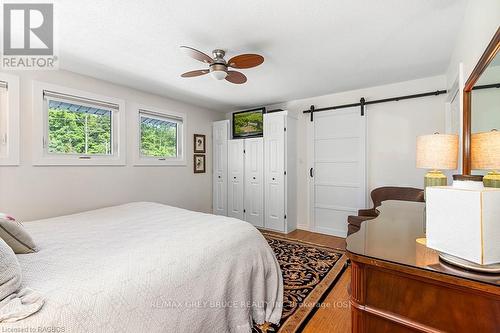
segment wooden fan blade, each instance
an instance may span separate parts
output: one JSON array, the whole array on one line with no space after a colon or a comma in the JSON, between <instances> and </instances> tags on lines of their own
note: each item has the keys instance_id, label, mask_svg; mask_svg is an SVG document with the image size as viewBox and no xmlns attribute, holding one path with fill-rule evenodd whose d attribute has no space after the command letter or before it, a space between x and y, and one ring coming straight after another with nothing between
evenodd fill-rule
<instances>
[{"instance_id":1,"label":"wooden fan blade","mask_svg":"<svg viewBox=\"0 0 500 333\"><path fill-rule=\"evenodd\" d=\"M247 77L243 74L237 71L228 70L227 73L228 74L225 79L230 82L236 84L242 84L246 82L247 81Z\"/></svg>"},{"instance_id":2,"label":"wooden fan blade","mask_svg":"<svg viewBox=\"0 0 500 333\"><path fill-rule=\"evenodd\" d=\"M208 64L212 64L214 62L212 58L206 54L200 51L190 47L186 46L181 46L181 49L185 51L187 55L195 59Z\"/></svg>"},{"instance_id":3,"label":"wooden fan blade","mask_svg":"<svg viewBox=\"0 0 500 333\"><path fill-rule=\"evenodd\" d=\"M190 71L182 74L181 77L187 78L192 77L200 76L209 73L209 70L193 70L195 71Z\"/></svg>"},{"instance_id":4,"label":"wooden fan blade","mask_svg":"<svg viewBox=\"0 0 500 333\"><path fill-rule=\"evenodd\" d=\"M228 61L228 66L235 68L242 69L255 67L263 63L265 58L260 55L256 54L241 54L243 55L239 55L232 58Z\"/></svg>"}]
</instances>

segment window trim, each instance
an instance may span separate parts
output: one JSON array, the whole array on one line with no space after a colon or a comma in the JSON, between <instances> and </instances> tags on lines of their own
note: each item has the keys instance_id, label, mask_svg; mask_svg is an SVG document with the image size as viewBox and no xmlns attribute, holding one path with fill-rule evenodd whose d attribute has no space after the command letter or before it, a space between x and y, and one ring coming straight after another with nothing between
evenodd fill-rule
<instances>
[{"instance_id":1,"label":"window trim","mask_svg":"<svg viewBox=\"0 0 500 333\"><path fill-rule=\"evenodd\" d=\"M126 138L125 134L126 128L125 100L99 95L84 91L53 85L48 83L33 81L33 165L38 166L51 166L55 165L68 166L81 166L85 165L89 166L102 165L100 166L126 165ZM47 100L44 96L44 91L48 91L89 100L101 101L105 103L113 104L118 106L117 110L112 110L112 134L113 140L112 155L95 155L73 154L51 154L47 152L46 142L48 142L48 115Z\"/></svg>"},{"instance_id":2,"label":"window trim","mask_svg":"<svg viewBox=\"0 0 500 333\"><path fill-rule=\"evenodd\" d=\"M187 121L187 117L185 113L174 112L150 106L139 105L135 105L133 115L133 122L135 130L133 149L134 149L134 166L187 166L186 157L186 151L187 147L186 143ZM145 113L153 116L171 118L175 118L179 119L180 126L177 129L177 147L180 148L180 153L177 158L168 158L148 157L141 155L141 114Z\"/></svg>"},{"instance_id":3,"label":"window trim","mask_svg":"<svg viewBox=\"0 0 500 333\"><path fill-rule=\"evenodd\" d=\"M0 166L18 166L20 162L20 102L19 93L20 89L19 82L19 77L14 75L4 73L0 73L0 80L7 83L7 98L6 102L7 106L7 130L4 134L8 144L7 151L8 151L6 156L0 156ZM0 140L3 140L2 133L0 133Z\"/></svg>"}]
</instances>

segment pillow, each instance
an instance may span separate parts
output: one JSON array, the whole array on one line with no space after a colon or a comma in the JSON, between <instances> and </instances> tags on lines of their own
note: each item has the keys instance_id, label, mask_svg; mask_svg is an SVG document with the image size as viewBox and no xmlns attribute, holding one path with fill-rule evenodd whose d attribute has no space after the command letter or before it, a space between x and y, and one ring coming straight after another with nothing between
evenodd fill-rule
<instances>
[{"instance_id":1,"label":"pillow","mask_svg":"<svg viewBox=\"0 0 500 333\"><path fill-rule=\"evenodd\" d=\"M23 254L36 252L37 250L36 246L30 235L25 230L21 223L15 221L12 217L2 214L0 216L0 238L4 240L12 249L16 254Z\"/></svg>"},{"instance_id":2,"label":"pillow","mask_svg":"<svg viewBox=\"0 0 500 333\"><path fill-rule=\"evenodd\" d=\"M44 297L39 293L28 288L20 290L21 282L21 267L12 249L8 246L6 242L0 239L0 323L14 322L25 318L39 311L42 307L44 303Z\"/></svg>"},{"instance_id":3,"label":"pillow","mask_svg":"<svg viewBox=\"0 0 500 333\"><path fill-rule=\"evenodd\" d=\"M6 243L6 242L0 239L0 301L1 301L17 291L21 284L21 269L18 261L13 251Z\"/></svg>"}]
</instances>

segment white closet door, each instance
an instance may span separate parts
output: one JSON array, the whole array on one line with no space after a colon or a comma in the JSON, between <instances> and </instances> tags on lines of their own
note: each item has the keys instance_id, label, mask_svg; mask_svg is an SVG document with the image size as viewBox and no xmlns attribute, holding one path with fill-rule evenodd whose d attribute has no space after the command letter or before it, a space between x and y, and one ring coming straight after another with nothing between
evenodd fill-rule
<instances>
[{"instance_id":1,"label":"white closet door","mask_svg":"<svg viewBox=\"0 0 500 333\"><path fill-rule=\"evenodd\" d=\"M227 148L229 125L227 121L222 121L213 123L213 150L214 154L213 159L213 213L217 215L227 215L227 188L228 166L228 146Z\"/></svg>"},{"instance_id":2,"label":"white closet door","mask_svg":"<svg viewBox=\"0 0 500 333\"><path fill-rule=\"evenodd\" d=\"M245 205L245 220L257 227L264 227L264 218L263 213L264 195L263 162L263 138L253 138L251 139L245 139L245 193L244 197Z\"/></svg>"},{"instance_id":3,"label":"white closet door","mask_svg":"<svg viewBox=\"0 0 500 333\"><path fill-rule=\"evenodd\" d=\"M284 232L285 230L285 205L284 180L285 140L285 116L278 114L266 114L264 117L264 161L265 183L265 227Z\"/></svg>"},{"instance_id":4,"label":"white closet door","mask_svg":"<svg viewBox=\"0 0 500 333\"><path fill-rule=\"evenodd\" d=\"M366 178L365 174L366 154L365 142L366 138L366 116L361 116L359 107L325 112L314 113L314 122L310 124L312 128L311 138L313 142L309 145L314 148L313 155L313 171L311 181L311 215L313 222L313 231L343 237L347 236L347 216L352 215L357 215L357 210L365 207L366 195Z\"/></svg>"},{"instance_id":5,"label":"white closet door","mask_svg":"<svg viewBox=\"0 0 500 333\"><path fill-rule=\"evenodd\" d=\"M244 140L229 140L228 143L229 176L228 185L228 216L237 218L243 220L244 218L243 206L244 188Z\"/></svg>"}]
</instances>

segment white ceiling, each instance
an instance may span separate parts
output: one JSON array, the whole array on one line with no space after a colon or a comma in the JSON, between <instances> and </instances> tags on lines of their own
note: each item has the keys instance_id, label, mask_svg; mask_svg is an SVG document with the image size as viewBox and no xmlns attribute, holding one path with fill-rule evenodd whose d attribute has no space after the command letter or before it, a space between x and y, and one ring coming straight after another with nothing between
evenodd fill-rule
<instances>
[{"instance_id":1,"label":"white ceiling","mask_svg":"<svg viewBox=\"0 0 500 333\"><path fill-rule=\"evenodd\" d=\"M61 1L55 3L56 37L59 43L60 67L64 69L217 110L224 111L274 103L445 73L464 12L465 0L382 0L378 1L358 0L309 0L295 1L289 0L217 1L187 0L177 1L161 0L139 1L109 0ZM266 58L264 64L254 69L241 70L249 79L244 85L234 85L224 81L217 81L208 76L186 79L180 78L180 74L186 71L204 68L204 64L189 58L179 49L179 45L188 45L208 53L216 47L227 51L227 59L241 53L260 53Z\"/></svg>"}]
</instances>

